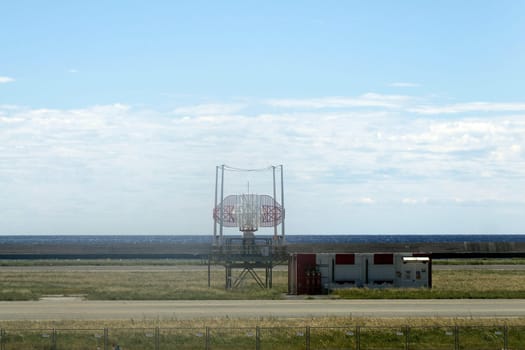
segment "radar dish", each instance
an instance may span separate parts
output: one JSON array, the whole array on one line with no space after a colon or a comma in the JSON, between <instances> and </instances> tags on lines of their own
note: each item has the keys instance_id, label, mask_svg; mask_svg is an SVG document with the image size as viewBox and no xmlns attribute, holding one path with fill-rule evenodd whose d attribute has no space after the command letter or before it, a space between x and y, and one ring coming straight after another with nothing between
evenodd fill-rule
<instances>
[{"instance_id":1,"label":"radar dish","mask_svg":"<svg viewBox=\"0 0 525 350\"><path fill-rule=\"evenodd\" d=\"M282 206L272 197L268 195L248 194L242 194L238 195L230 195L224 198L223 202L218 204L213 211L213 217L216 223L221 223L225 227L238 227L242 231L255 231L260 227L273 227L278 225L282 222L283 214ZM222 219L221 216L221 208L222 210Z\"/></svg>"}]
</instances>

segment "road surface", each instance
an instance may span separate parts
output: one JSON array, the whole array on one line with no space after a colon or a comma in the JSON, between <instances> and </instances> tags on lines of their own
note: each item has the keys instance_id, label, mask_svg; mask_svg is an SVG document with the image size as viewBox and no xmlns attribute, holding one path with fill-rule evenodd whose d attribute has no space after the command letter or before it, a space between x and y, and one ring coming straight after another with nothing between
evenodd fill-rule
<instances>
[{"instance_id":1,"label":"road surface","mask_svg":"<svg viewBox=\"0 0 525 350\"><path fill-rule=\"evenodd\" d=\"M218 318L300 317L338 316L367 317L477 317L500 318L525 317L525 299L501 300L335 300L319 299L271 300L181 301L88 301L72 298L48 298L40 301L8 302L0 302L0 321L17 320L118 320L141 319L195 319Z\"/></svg>"}]
</instances>

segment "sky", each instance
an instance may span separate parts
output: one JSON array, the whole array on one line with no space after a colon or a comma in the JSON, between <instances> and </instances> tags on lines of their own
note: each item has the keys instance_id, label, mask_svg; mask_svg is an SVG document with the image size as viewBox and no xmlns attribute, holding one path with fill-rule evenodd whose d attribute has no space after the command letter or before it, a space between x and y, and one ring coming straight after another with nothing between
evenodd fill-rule
<instances>
[{"instance_id":1,"label":"sky","mask_svg":"<svg viewBox=\"0 0 525 350\"><path fill-rule=\"evenodd\" d=\"M418 233L525 233L525 1L81 1L20 1L0 2L0 234L212 234L216 165L251 169L283 164L287 234ZM236 194L249 187L252 192L271 195L271 171L225 173L225 194Z\"/></svg>"}]
</instances>

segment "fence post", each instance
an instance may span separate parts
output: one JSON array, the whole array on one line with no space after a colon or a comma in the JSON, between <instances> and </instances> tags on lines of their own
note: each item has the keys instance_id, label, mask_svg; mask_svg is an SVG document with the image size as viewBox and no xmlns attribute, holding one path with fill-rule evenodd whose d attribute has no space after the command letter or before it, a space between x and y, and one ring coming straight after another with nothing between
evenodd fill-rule
<instances>
[{"instance_id":1,"label":"fence post","mask_svg":"<svg viewBox=\"0 0 525 350\"><path fill-rule=\"evenodd\" d=\"M306 326L305 335L306 346L306 350L310 350L310 326Z\"/></svg>"},{"instance_id":2,"label":"fence post","mask_svg":"<svg viewBox=\"0 0 525 350\"><path fill-rule=\"evenodd\" d=\"M508 327L505 323L504 328L504 333L503 331L504 337L504 350L508 350Z\"/></svg>"},{"instance_id":3,"label":"fence post","mask_svg":"<svg viewBox=\"0 0 525 350\"><path fill-rule=\"evenodd\" d=\"M410 341L409 338L410 328L407 324L405 327L405 350L409 350L409 345Z\"/></svg>"},{"instance_id":4,"label":"fence post","mask_svg":"<svg viewBox=\"0 0 525 350\"><path fill-rule=\"evenodd\" d=\"M155 350L159 350L160 348L160 330L158 326L155 329Z\"/></svg>"},{"instance_id":5,"label":"fence post","mask_svg":"<svg viewBox=\"0 0 525 350\"><path fill-rule=\"evenodd\" d=\"M108 350L108 328L104 328L104 350Z\"/></svg>"},{"instance_id":6,"label":"fence post","mask_svg":"<svg viewBox=\"0 0 525 350\"><path fill-rule=\"evenodd\" d=\"M459 350L460 346L459 337L459 328L456 324L454 331L455 329L454 333L455 339L454 337L455 346L455 350Z\"/></svg>"},{"instance_id":7,"label":"fence post","mask_svg":"<svg viewBox=\"0 0 525 350\"><path fill-rule=\"evenodd\" d=\"M356 342L356 350L360 350L360 326L356 326L355 338Z\"/></svg>"},{"instance_id":8,"label":"fence post","mask_svg":"<svg viewBox=\"0 0 525 350\"><path fill-rule=\"evenodd\" d=\"M52 329L52 333L51 337L52 343L51 348L54 350L56 350L57 346L57 343L56 338L57 332L55 328Z\"/></svg>"},{"instance_id":9,"label":"fence post","mask_svg":"<svg viewBox=\"0 0 525 350\"><path fill-rule=\"evenodd\" d=\"M210 329L211 328L207 327L205 329L205 349L208 350L210 349Z\"/></svg>"},{"instance_id":10,"label":"fence post","mask_svg":"<svg viewBox=\"0 0 525 350\"><path fill-rule=\"evenodd\" d=\"M260 350L260 327L258 326L256 326L256 350Z\"/></svg>"}]
</instances>

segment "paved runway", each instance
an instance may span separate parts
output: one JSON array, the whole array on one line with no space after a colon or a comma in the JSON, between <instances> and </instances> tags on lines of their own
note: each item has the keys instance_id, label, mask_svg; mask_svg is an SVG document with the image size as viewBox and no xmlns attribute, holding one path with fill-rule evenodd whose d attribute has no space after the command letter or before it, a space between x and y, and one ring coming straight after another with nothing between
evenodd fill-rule
<instances>
[{"instance_id":1,"label":"paved runway","mask_svg":"<svg viewBox=\"0 0 525 350\"><path fill-rule=\"evenodd\" d=\"M479 317L498 318L525 317L525 299L511 300L325 300L321 299L307 300L260 300L256 301L242 300L216 301L87 301L71 298L50 298L42 301L10 302L0 302L0 321L15 320L104 320L155 319L197 319L230 317L235 318L341 316L364 317Z\"/></svg>"}]
</instances>

